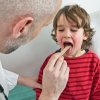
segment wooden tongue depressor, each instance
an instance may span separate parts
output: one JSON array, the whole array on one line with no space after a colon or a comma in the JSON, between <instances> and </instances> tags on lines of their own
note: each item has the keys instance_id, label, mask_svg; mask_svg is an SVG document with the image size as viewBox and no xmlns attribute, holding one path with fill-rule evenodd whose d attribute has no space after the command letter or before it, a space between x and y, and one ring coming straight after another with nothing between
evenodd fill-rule
<instances>
[{"instance_id":1,"label":"wooden tongue depressor","mask_svg":"<svg viewBox=\"0 0 100 100\"><path fill-rule=\"evenodd\" d=\"M64 55L66 51L70 48L70 46L66 46L60 53L60 57Z\"/></svg>"}]
</instances>

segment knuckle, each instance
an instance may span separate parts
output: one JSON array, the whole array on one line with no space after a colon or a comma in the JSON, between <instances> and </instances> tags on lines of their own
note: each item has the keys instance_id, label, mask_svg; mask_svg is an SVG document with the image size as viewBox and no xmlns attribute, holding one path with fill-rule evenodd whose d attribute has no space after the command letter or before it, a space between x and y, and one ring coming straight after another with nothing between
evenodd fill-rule
<instances>
[{"instance_id":1,"label":"knuckle","mask_svg":"<svg viewBox=\"0 0 100 100\"><path fill-rule=\"evenodd\" d=\"M57 59L58 58L56 54L52 56L53 59Z\"/></svg>"},{"instance_id":2,"label":"knuckle","mask_svg":"<svg viewBox=\"0 0 100 100\"><path fill-rule=\"evenodd\" d=\"M45 70L44 68L44 72L47 74L52 73L53 69L51 68L46 68Z\"/></svg>"},{"instance_id":3,"label":"knuckle","mask_svg":"<svg viewBox=\"0 0 100 100\"><path fill-rule=\"evenodd\" d=\"M63 58L59 58L59 62L63 62Z\"/></svg>"}]
</instances>

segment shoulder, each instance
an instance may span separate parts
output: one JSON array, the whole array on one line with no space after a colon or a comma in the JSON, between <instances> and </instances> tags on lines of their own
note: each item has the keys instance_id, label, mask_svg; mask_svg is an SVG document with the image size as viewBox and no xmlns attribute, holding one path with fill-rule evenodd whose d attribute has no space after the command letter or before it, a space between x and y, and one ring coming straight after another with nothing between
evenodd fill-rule
<instances>
[{"instance_id":1,"label":"shoulder","mask_svg":"<svg viewBox=\"0 0 100 100\"><path fill-rule=\"evenodd\" d=\"M55 51L46 57L45 61L48 61L52 55L56 53L61 51L61 49L59 49Z\"/></svg>"},{"instance_id":2,"label":"shoulder","mask_svg":"<svg viewBox=\"0 0 100 100\"><path fill-rule=\"evenodd\" d=\"M53 54L59 52L59 50L57 50L47 56L44 61L41 67L41 70L43 70L45 66L46 66L49 60Z\"/></svg>"},{"instance_id":3,"label":"shoulder","mask_svg":"<svg viewBox=\"0 0 100 100\"><path fill-rule=\"evenodd\" d=\"M94 59L100 60L100 59L96 53L90 50L87 52L87 55L91 57L92 58L96 58Z\"/></svg>"}]
</instances>

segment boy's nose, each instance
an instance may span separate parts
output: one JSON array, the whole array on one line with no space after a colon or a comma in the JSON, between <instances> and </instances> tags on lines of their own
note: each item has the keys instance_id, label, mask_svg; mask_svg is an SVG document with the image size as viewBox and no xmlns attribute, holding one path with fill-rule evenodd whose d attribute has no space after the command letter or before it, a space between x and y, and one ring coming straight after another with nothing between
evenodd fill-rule
<instances>
[{"instance_id":1,"label":"boy's nose","mask_svg":"<svg viewBox=\"0 0 100 100\"><path fill-rule=\"evenodd\" d=\"M65 39L66 38L70 38L71 37L71 33L68 29L64 34Z\"/></svg>"}]
</instances>

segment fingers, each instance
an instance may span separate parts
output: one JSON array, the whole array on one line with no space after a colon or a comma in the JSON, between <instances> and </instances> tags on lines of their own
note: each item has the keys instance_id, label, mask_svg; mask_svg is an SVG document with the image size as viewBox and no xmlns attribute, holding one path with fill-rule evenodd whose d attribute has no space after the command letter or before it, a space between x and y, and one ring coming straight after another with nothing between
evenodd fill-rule
<instances>
[{"instance_id":1,"label":"fingers","mask_svg":"<svg viewBox=\"0 0 100 100\"><path fill-rule=\"evenodd\" d=\"M68 67L66 67L67 65L66 61L64 61L60 70L61 70L61 74L62 76L66 74L66 72L68 69Z\"/></svg>"},{"instance_id":2,"label":"fingers","mask_svg":"<svg viewBox=\"0 0 100 100\"><path fill-rule=\"evenodd\" d=\"M48 64L47 64L46 68L49 68L50 70L54 69L55 65L57 61L60 56L60 53L55 53L57 54L52 55L50 59L49 60ZM63 59L63 58L62 57L62 59Z\"/></svg>"},{"instance_id":3,"label":"fingers","mask_svg":"<svg viewBox=\"0 0 100 100\"><path fill-rule=\"evenodd\" d=\"M52 56L49 60L48 64L46 65L51 69L49 70L53 70L53 69L55 66L56 62L60 62L60 63L56 65L59 65L61 62L62 64L62 62L64 58L62 57L66 51L70 48L70 46L66 46L60 53L57 53L53 55ZM61 67L60 65L58 68L58 70L60 66ZM59 59L58 60L58 58L59 58Z\"/></svg>"},{"instance_id":4,"label":"fingers","mask_svg":"<svg viewBox=\"0 0 100 100\"><path fill-rule=\"evenodd\" d=\"M60 63L59 60L55 66L54 73L58 76L59 74L59 76L64 78L64 77L68 79L69 75L69 67L67 66L67 62L65 61L62 60L64 59L60 59Z\"/></svg>"},{"instance_id":5,"label":"fingers","mask_svg":"<svg viewBox=\"0 0 100 100\"><path fill-rule=\"evenodd\" d=\"M68 66L67 69L65 72L66 83L67 82L68 82L69 77L69 73L70 69Z\"/></svg>"},{"instance_id":6,"label":"fingers","mask_svg":"<svg viewBox=\"0 0 100 100\"><path fill-rule=\"evenodd\" d=\"M64 61L64 57L59 57L61 58L58 58L57 62L56 62L54 70L57 72L60 71L60 70L62 66Z\"/></svg>"},{"instance_id":7,"label":"fingers","mask_svg":"<svg viewBox=\"0 0 100 100\"><path fill-rule=\"evenodd\" d=\"M63 56L66 51L70 48L70 46L66 46L60 53L56 53L52 55L47 64L45 68L45 70L54 71L57 73L58 71L62 70L63 73L66 69L67 67L67 65L64 61L64 57ZM63 66L65 67L62 67Z\"/></svg>"},{"instance_id":8,"label":"fingers","mask_svg":"<svg viewBox=\"0 0 100 100\"><path fill-rule=\"evenodd\" d=\"M65 72L65 76L68 76L69 78L69 74L70 68L68 66L67 69Z\"/></svg>"},{"instance_id":9,"label":"fingers","mask_svg":"<svg viewBox=\"0 0 100 100\"><path fill-rule=\"evenodd\" d=\"M66 68L67 62L65 60L61 68L61 73L60 73L62 77L68 78L67 79L68 81L69 74L69 70L70 70L68 66Z\"/></svg>"}]
</instances>

